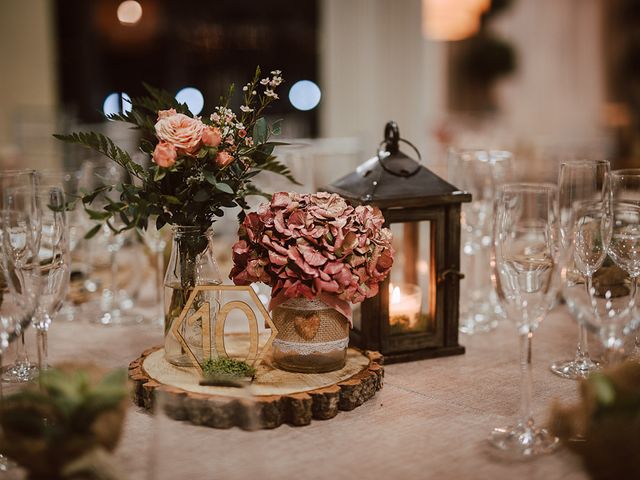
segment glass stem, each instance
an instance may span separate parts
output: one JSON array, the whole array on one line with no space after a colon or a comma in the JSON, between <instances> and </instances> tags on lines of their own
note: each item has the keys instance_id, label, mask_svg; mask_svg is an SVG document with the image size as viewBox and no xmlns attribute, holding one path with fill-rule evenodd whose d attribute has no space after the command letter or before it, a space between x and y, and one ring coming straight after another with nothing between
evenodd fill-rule
<instances>
[{"instance_id":1,"label":"glass stem","mask_svg":"<svg viewBox=\"0 0 640 480\"><path fill-rule=\"evenodd\" d=\"M520 420L519 422L522 427L527 428L533 427L533 417L531 408L532 386L532 342L533 332L529 329L524 333L520 335L520 357L521 379L521 391Z\"/></svg>"},{"instance_id":2,"label":"glass stem","mask_svg":"<svg viewBox=\"0 0 640 480\"><path fill-rule=\"evenodd\" d=\"M585 325L580 322L579 327L578 342L574 361L579 366L586 366L590 362L590 358L588 348L588 331ZM586 279L587 298L592 298L593 276L591 275L585 275Z\"/></svg>"},{"instance_id":3,"label":"glass stem","mask_svg":"<svg viewBox=\"0 0 640 480\"><path fill-rule=\"evenodd\" d=\"M37 328L37 340L38 362L38 366L40 373L47 369L48 365L48 333L46 328Z\"/></svg>"},{"instance_id":4,"label":"glass stem","mask_svg":"<svg viewBox=\"0 0 640 480\"><path fill-rule=\"evenodd\" d=\"M23 330L20 336L20 340L17 342L16 349L16 365L20 368L28 368L29 364L28 354L27 353L25 339L25 333Z\"/></svg>"}]
</instances>

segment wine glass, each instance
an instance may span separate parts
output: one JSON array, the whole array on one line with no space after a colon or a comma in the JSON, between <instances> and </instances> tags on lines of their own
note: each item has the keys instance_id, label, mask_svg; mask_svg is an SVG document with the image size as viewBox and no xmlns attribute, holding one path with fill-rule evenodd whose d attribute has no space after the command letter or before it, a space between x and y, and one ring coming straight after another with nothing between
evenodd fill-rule
<instances>
[{"instance_id":1,"label":"wine glass","mask_svg":"<svg viewBox=\"0 0 640 480\"><path fill-rule=\"evenodd\" d=\"M141 233L142 238L154 257L155 263L154 268L155 272L155 287L154 304L155 310L152 314L151 322L159 326L164 326L165 313L164 310L164 253L167 243L167 241L161 231L156 228L156 223L157 217L150 217L146 230L145 228Z\"/></svg>"},{"instance_id":2,"label":"wine glass","mask_svg":"<svg viewBox=\"0 0 640 480\"><path fill-rule=\"evenodd\" d=\"M16 383L27 382L33 380L37 374L37 370L36 365L32 364L29 360L25 344L25 333L23 328L18 339L15 343L15 359L13 363L8 365L2 369L2 375L1 380L7 382ZM35 170L27 169L22 170L10 171L0 171L2 192L17 188L25 188L30 189L35 188ZM4 287L9 288L3 278L3 282Z\"/></svg>"},{"instance_id":3,"label":"wine glass","mask_svg":"<svg viewBox=\"0 0 640 480\"><path fill-rule=\"evenodd\" d=\"M34 170L24 171L0 171L0 178L0 270L1 274L0 309L0 369L2 365L2 355L13 341L17 340L29 325L37 304L40 284L33 272L33 265L37 265L38 259L37 255L40 235L40 212L36 200L37 177ZM8 471L12 465L4 455L0 454L0 471ZM21 197L22 202L16 202L15 192L25 192ZM0 382L0 403L2 400L2 382Z\"/></svg>"},{"instance_id":4,"label":"wine glass","mask_svg":"<svg viewBox=\"0 0 640 480\"><path fill-rule=\"evenodd\" d=\"M463 205L461 221L463 246L461 260L465 278L462 285L467 293L461 301L460 310L460 332L470 334L492 331L497 325L501 311L491 287L489 269L494 200L498 187L512 178L513 156L509 151L487 150L451 150L450 155L452 174L461 181L456 184L466 191L472 194L473 202Z\"/></svg>"},{"instance_id":5,"label":"wine glass","mask_svg":"<svg viewBox=\"0 0 640 480\"><path fill-rule=\"evenodd\" d=\"M33 323L38 335L38 366L41 371L48 367L48 346L47 335L54 315L61 307L67 294L70 277L70 262L69 231L65 206L65 196L61 186L42 185L38 190L38 197L41 205L42 215L42 227L39 254L39 269L42 284L40 296Z\"/></svg>"},{"instance_id":6,"label":"wine glass","mask_svg":"<svg viewBox=\"0 0 640 480\"><path fill-rule=\"evenodd\" d=\"M609 251L612 260L631 277L631 287L635 297L637 290L637 280L640 275L640 218L637 214L637 209L640 205L640 169L624 169L611 171L610 177L611 199L615 208L612 209L612 236ZM640 354L640 337L636 336L633 356L637 358ZM634 307L634 328L638 322L638 316Z\"/></svg>"},{"instance_id":7,"label":"wine glass","mask_svg":"<svg viewBox=\"0 0 640 480\"><path fill-rule=\"evenodd\" d=\"M637 223L640 219L640 206L616 202L608 205L602 202L585 202L576 209L576 231L567 253L564 257L562 272L562 290L568 306L579 322L598 335L606 350L608 363L616 363L623 352L625 335L634 320L634 314L636 303L636 295L633 277L627 271L616 264L611 253L612 248L616 251L620 248L612 244L613 217L624 217ZM591 270L591 275L586 274Z\"/></svg>"},{"instance_id":8,"label":"wine glass","mask_svg":"<svg viewBox=\"0 0 640 480\"><path fill-rule=\"evenodd\" d=\"M563 247L567 248L572 241L575 230L574 215L574 209L576 205L586 201L603 201L608 192L606 177L610 169L609 162L605 160L574 160L561 163L558 182L559 194L560 231ZM578 342L574 358L570 360L555 361L550 366L551 371L562 378L577 379L586 378L590 373L598 368L599 364L590 358L588 350L588 332L585 325L579 322ZM587 267L583 274L586 278L585 286L589 289L592 280L593 270Z\"/></svg>"},{"instance_id":9,"label":"wine glass","mask_svg":"<svg viewBox=\"0 0 640 480\"><path fill-rule=\"evenodd\" d=\"M521 356L520 361L522 379L520 416L515 426L494 429L489 438L490 443L508 457L518 459L529 458L540 454L552 452L558 445L558 439L534 424L531 406L532 382L532 339L534 331L545 317L552 304L557 291L556 274L558 270L559 244L558 219L556 202L557 189L553 184L506 184L500 188L496 202L496 213L492 254L492 267L494 284L499 298L509 318L516 323L520 341Z\"/></svg>"},{"instance_id":10,"label":"wine glass","mask_svg":"<svg viewBox=\"0 0 640 480\"><path fill-rule=\"evenodd\" d=\"M115 216L110 220L111 226L104 224L96 236L89 241L94 243L90 261L95 266L97 258L96 251L105 250L108 254L108 260L109 270L100 295L97 300L83 306L83 309L92 322L104 325L123 324L129 325L139 323L143 320L143 316L132 311L133 302L129 296L119 288L118 276L119 270L118 258L121 253L130 232L117 233L112 230L120 230L124 225L119 217ZM117 185L123 182L126 173L124 169L114 164L91 163L87 168L92 172L83 180L83 190L91 191L101 187ZM119 195L115 189L97 196L91 204L91 209L100 211L110 202L119 201ZM88 291L98 291L98 285L94 282L86 282ZM135 267L131 272L136 273Z\"/></svg>"},{"instance_id":11,"label":"wine glass","mask_svg":"<svg viewBox=\"0 0 640 480\"><path fill-rule=\"evenodd\" d=\"M71 259L71 278L76 282L83 282L87 277L87 267L85 247L83 238L93 225L82 207L79 192L85 173L85 169L71 170L52 170L39 170L40 185L62 187L67 205L66 215L69 228L68 240ZM78 316L79 310L71 298L67 299L55 318L71 321Z\"/></svg>"}]
</instances>

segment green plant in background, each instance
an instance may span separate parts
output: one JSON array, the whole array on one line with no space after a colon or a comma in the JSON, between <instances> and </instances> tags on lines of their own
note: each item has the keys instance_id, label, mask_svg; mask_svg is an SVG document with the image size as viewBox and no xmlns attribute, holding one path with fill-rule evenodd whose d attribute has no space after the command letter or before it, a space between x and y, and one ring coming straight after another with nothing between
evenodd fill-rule
<instances>
[{"instance_id":1,"label":"green plant in background","mask_svg":"<svg viewBox=\"0 0 640 480\"><path fill-rule=\"evenodd\" d=\"M127 388L125 371L119 370L104 374L94 366L81 369L50 369L41 374L39 384L9 396L4 400L0 414L1 433L0 438L0 450L30 472L30 478L60 478L71 477L86 469L103 473L97 478L122 478L113 470L108 453L114 450L120 437L126 409Z\"/></svg>"},{"instance_id":2,"label":"green plant in background","mask_svg":"<svg viewBox=\"0 0 640 480\"><path fill-rule=\"evenodd\" d=\"M244 361L225 357L219 357L215 359L207 359L202 366L204 378L220 376L227 376L239 378L246 377L253 377L256 373L254 368Z\"/></svg>"},{"instance_id":3,"label":"green plant in background","mask_svg":"<svg viewBox=\"0 0 640 480\"><path fill-rule=\"evenodd\" d=\"M603 480L640 478L640 393L640 363L633 361L627 361L619 365L593 374L580 384L581 401L575 405L566 407L554 404L551 417L551 429L569 448L580 456L592 479ZM574 441L578 437L582 441Z\"/></svg>"}]
</instances>

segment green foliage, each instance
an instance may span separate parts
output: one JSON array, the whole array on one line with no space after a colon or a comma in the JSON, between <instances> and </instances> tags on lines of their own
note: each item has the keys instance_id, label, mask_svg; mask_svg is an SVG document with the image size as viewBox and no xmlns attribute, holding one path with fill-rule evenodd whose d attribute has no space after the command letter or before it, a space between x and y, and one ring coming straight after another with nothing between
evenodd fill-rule
<instances>
[{"instance_id":1,"label":"green foliage","mask_svg":"<svg viewBox=\"0 0 640 480\"><path fill-rule=\"evenodd\" d=\"M588 386L593 393L596 403L595 408L593 412L595 416L601 418L613 415L618 415L627 416L631 419L640 419L640 384L625 383L606 373L597 372L590 375L588 379ZM628 374L628 378L640 379L640 368L634 367L638 371L634 372L635 378Z\"/></svg>"},{"instance_id":2,"label":"green foliage","mask_svg":"<svg viewBox=\"0 0 640 480\"><path fill-rule=\"evenodd\" d=\"M202 366L204 377L228 376L241 378L242 377L253 377L255 374L255 369L245 362L243 361L224 357L220 357L215 359L208 359Z\"/></svg>"},{"instance_id":3,"label":"green foliage","mask_svg":"<svg viewBox=\"0 0 640 480\"><path fill-rule=\"evenodd\" d=\"M75 436L89 435L95 420L104 412L117 409L127 394L126 381L126 373L122 370L113 371L98 381L92 381L89 374L82 370L69 373L54 369L41 373L39 388L27 389L6 398L3 407L2 425L5 431L34 438L43 438L51 442L64 441Z\"/></svg>"},{"instance_id":4,"label":"green foliage","mask_svg":"<svg viewBox=\"0 0 640 480\"><path fill-rule=\"evenodd\" d=\"M248 208L245 198L250 195L264 195L253 183L254 177L264 171L270 171L296 183L291 171L273 155L274 148L284 143L269 141L270 136L280 134L280 121L269 124L263 116L264 109L278 97L273 91L282 80L278 72L272 72L273 76L261 80L258 67L253 78L244 88L244 103L241 115L225 123L228 98L215 111L219 119L203 118L202 122L209 127L219 127L225 137L218 147L202 145L193 153L178 152L177 161L169 167L161 167L150 161L150 167L144 167L106 136L93 132L78 132L67 135L53 135L63 141L81 145L104 155L123 168L133 181L117 185L107 185L92 192L84 192L81 201L90 218L100 223L106 223L115 233L134 228L146 229L150 217L155 217L158 228L166 224L200 227L204 231L219 217L224 215L224 208ZM145 85L148 95L131 99L131 111L112 115L109 119L128 123L141 132L139 151L151 157L158 141L155 128L159 111L171 109L191 117L187 105L178 103L170 93ZM232 155L233 161L223 167L215 160L221 151ZM87 233L86 238L96 235L100 227L96 226ZM250 142L247 135L254 135Z\"/></svg>"}]
</instances>

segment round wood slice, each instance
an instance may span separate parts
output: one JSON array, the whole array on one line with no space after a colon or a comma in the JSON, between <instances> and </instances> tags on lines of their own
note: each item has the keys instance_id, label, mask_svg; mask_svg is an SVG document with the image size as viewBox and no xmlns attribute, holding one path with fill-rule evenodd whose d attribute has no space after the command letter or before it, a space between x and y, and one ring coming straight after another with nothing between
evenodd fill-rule
<instances>
[{"instance_id":1,"label":"round wood slice","mask_svg":"<svg viewBox=\"0 0 640 480\"><path fill-rule=\"evenodd\" d=\"M296 426L308 425L312 419L326 420L335 417L339 410L353 410L375 395L383 386L383 356L377 352L364 352L349 348L345 367L339 371L320 374L304 374L287 372L271 367L268 357L257 369L256 376L250 388L252 399L246 399L247 392L240 388L199 385L200 377L195 368L179 368L165 361L163 347L155 347L145 351L129 365L129 377L134 383L133 400L139 406L152 410L155 390L162 392L165 412L174 419L217 428L229 428L236 426L247 429L274 428L284 423Z\"/></svg>"}]
</instances>

